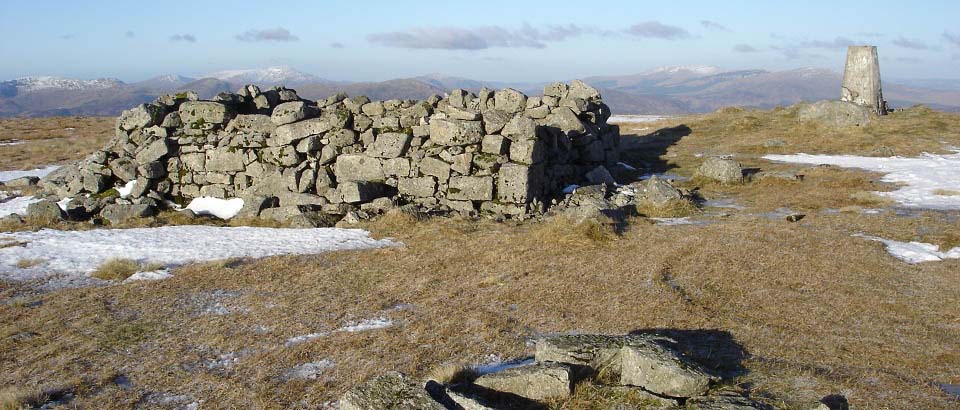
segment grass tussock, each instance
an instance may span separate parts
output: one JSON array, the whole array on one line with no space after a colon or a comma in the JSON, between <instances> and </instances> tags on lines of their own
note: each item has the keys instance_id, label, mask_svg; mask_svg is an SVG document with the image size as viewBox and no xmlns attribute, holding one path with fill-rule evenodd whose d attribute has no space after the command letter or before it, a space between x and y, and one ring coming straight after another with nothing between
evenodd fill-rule
<instances>
[{"instance_id":1,"label":"grass tussock","mask_svg":"<svg viewBox=\"0 0 960 410\"><path fill-rule=\"evenodd\" d=\"M896 202L886 197L881 196L874 192L858 191L850 195L849 198L855 206L874 208L888 207L894 205Z\"/></svg>"},{"instance_id":2,"label":"grass tussock","mask_svg":"<svg viewBox=\"0 0 960 410\"><path fill-rule=\"evenodd\" d=\"M563 216L555 216L536 224L532 229L532 237L539 242L565 246L593 246L611 242L619 239L617 223L611 219L604 216L597 216L578 221L572 218Z\"/></svg>"},{"instance_id":3,"label":"grass tussock","mask_svg":"<svg viewBox=\"0 0 960 410\"><path fill-rule=\"evenodd\" d=\"M960 190L940 189L936 189L931 192L935 195L944 196L960 196Z\"/></svg>"},{"instance_id":4,"label":"grass tussock","mask_svg":"<svg viewBox=\"0 0 960 410\"><path fill-rule=\"evenodd\" d=\"M639 215L646 217L671 218L676 218L692 216L701 213L701 209L693 201L685 199L671 201L663 206L657 207L647 203L641 203L636 210Z\"/></svg>"},{"instance_id":5,"label":"grass tussock","mask_svg":"<svg viewBox=\"0 0 960 410\"><path fill-rule=\"evenodd\" d=\"M43 392L38 390L14 387L7 387L0 390L0 410L21 410L31 408L37 404L43 402Z\"/></svg>"},{"instance_id":6,"label":"grass tussock","mask_svg":"<svg viewBox=\"0 0 960 410\"><path fill-rule=\"evenodd\" d=\"M145 272L163 269L165 265L158 263L141 263L130 259L120 258L113 258L106 261L97 268L90 276L103 280L116 281L121 281L126 279L138 272Z\"/></svg>"},{"instance_id":7,"label":"grass tussock","mask_svg":"<svg viewBox=\"0 0 960 410\"><path fill-rule=\"evenodd\" d=\"M550 403L549 410L593 410L661 408L658 402L634 388L602 386L584 382L576 385L573 394L569 400Z\"/></svg>"},{"instance_id":8,"label":"grass tussock","mask_svg":"<svg viewBox=\"0 0 960 410\"><path fill-rule=\"evenodd\" d=\"M473 382L479 375L473 367L468 365L450 363L446 363L435 367L428 372L426 379L449 385L469 383Z\"/></svg>"},{"instance_id":9,"label":"grass tussock","mask_svg":"<svg viewBox=\"0 0 960 410\"><path fill-rule=\"evenodd\" d=\"M45 260L38 258L25 258L17 261L16 266L21 269L27 269L41 264Z\"/></svg>"}]
</instances>

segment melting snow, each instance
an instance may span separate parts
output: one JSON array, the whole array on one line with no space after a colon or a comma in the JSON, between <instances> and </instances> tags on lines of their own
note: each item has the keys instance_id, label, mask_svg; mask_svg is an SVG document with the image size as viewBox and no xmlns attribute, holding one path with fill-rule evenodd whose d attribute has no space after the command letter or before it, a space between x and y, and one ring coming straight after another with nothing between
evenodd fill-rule
<instances>
[{"instance_id":1,"label":"melting snow","mask_svg":"<svg viewBox=\"0 0 960 410\"><path fill-rule=\"evenodd\" d=\"M908 207L938 209L960 209L960 195L938 195L933 192L937 190L960 191L960 152L955 154L943 155L925 154L918 158L886 157L866 157L843 155L810 155L806 154L788 155L767 155L763 158L773 161L812 164L829 164L844 167L859 168L886 174L881 181L906 185L893 192L877 192L878 195L888 197Z\"/></svg>"},{"instance_id":2,"label":"melting snow","mask_svg":"<svg viewBox=\"0 0 960 410\"><path fill-rule=\"evenodd\" d=\"M23 144L27 141L12 139L14 140L6 140L0 141L0 146L11 146Z\"/></svg>"},{"instance_id":3,"label":"melting snow","mask_svg":"<svg viewBox=\"0 0 960 410\"><path fill-rule=\"evenodd\" d=\"M956 247L945 252L941 252L938 246L933 244L918 242L903 242L865 235L859 234L853 236L865 238L869 240L881 242L885 244L888 252L895 257L911 264L940 261L947 259L960 259L960 247Z\"/></svg>"},{"instance_id":4,"label":"melting snow","mask_svg":"<svg viewBox=\"0 0 960 410\"><path fill-rule=\"evenodd\" d=\"M159 263L170 267L191 262L232 258L259 257L288 254L313 254L327 251L365 249L393 246L397 243L387 239L375 241L365 230L333 228L288 229L244 227L181 226L128 229L101 229L82 231L41 230L34 232L0 233L0 241L8 240L26 243L23 247L0 248L0 277L15 279L36 279L59 274L77 277L93 271L109 258L127 258L143 263ZM28 270L16 268L20 259L42 259L43 263Z\"/></svg>"},{"instance_id":5,"label":"melting snow","mask_svg":"<svg viewBox=\"0 0 960 410\"><path fill-rule=\"evenodd\" d=\"M647 123L654 122L670 118L673 118L668 116L654 115L612 115L608 120L609 123Z\"/></svg>"},{"instance_id":6,"label":"melting snow","mask_svg":"<svg viewBox=\"0 0 960 410\"><path fill-rule=\"evenodd\" d=\"M25 215L28 206L33 203L39 202L42 199L35 198L31 196L26 196L24 197L16 197L4 201L0 199L0 218L13 214Z\"/></svg>"},{"instance_id":7,"label":"melting snow","mask_svg":"<svg viewBox=\"0 0 960 410\"><path fill-rule=\"evenodd\" d=\"M223 199L212 197L199 197L192 200L186 208L189 209L199 215L213 215L221 219L229 219L235 216L243 208L244 202L242 198Z\"/></svg>"},{"instance_id":8,"label":"melting snow","mask_svg":"<svg viewBox=\"0 0 960 410\"><path fill-rule=\"evenodd\" d=\"M305 363L295 367L287 371L283 377L286 379L315 380L320 374L335 366L334 362L329 359L321 359L320 361Z\"/></svg>"},{"instance_id":9,"label":"melting snow","mask_svg":"<svg viewBox=\"0 0 960 410\"><path fill-rule=\"evenodd\" d=\"M127 182L124 186L116 188L117 192L118 192L121 198L125 198L131 194L137 183L136 179L131 181Z\"/></svg>"},{"instance_id":10,"label":"melting snow","mask_svg":"<svg viewBox=\"0 0 960 410\"><path fill-rule=\"evenodd\" d=\"M535 359L531 358L507 361L502 361L497 355L490 355L489 358L492 362L473 366L473 370L479 375L482 375L499 372L513 368L535 364Z\"/></svg>"},{"instance_id":11,"label":"melting snow","mask_svg":"<svg viewBox=\"0 0 960 410\"><path fill-rule=\"evenodd\" d=\"M382 317L361 320L360 322L349 322L344 326L332 331L318 332L297 336L287 339L284 345L288 347L319 338L328 336L335 333L342 332L353 333L381 329L393 326L394 322L388 318Z\"/></svg>"},{"instance_id":12,"label":"melting snow","mask_svg":"<svg viewBox=\"0 0 960 410\"><path fill-rule=\"evenodd\" d=\"M122 282L127 283L137 281L147 281L160 280L167 279L173 276L167 269L161 269L161 270L138 272L135 273Z\"/></svg>"},{"instance_id":13,"label":"melting snow","mask_svg":"<svg viewBox=\"0 0 960 410\"><path fill-rule=\"evenodd\" d=\"M31 170L0 171L0 182L6 182L15 179L27 176L35 176L41 178L43 178L61 166L55 165L51 165Z\"/></svg>"},{"instance_id":14,"label":"melting snow","mask_svg":"<svg viewBox=\"0 0 960 410\"><path fill-rule=\"evenodd\" d=\"M665 218L653 217L648 219L655 221L657 225L675 226L676 225L693 225L698 223L690 219L690 217L670 218Z\"/></svg>"}]
</instances>

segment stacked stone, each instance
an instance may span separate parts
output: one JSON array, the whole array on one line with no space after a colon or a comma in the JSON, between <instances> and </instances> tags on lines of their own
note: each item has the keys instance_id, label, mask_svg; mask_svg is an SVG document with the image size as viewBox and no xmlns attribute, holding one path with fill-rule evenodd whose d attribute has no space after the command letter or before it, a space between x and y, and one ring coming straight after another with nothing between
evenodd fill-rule
<instances>
[{"instance_id":1,"label":"stacked stone","mask_svg":"<svg viewBox=\"0 0 960 410\"><path fill-rule=\"evenodd\" d=\"M169 200L182 205L197 197L244 198L247 214L286 219L305 213L368 216L394 204L412 204L424 211L452 211L474 215L481 213L519 217L542 211L549 199L559 196L564 185L579 183L590 169L619 161L619 129L606 123L610 113L598 91L577 80L569 84L558 83L547 86L542 97L528 97L515 89L468 91L455 89L445 97L434 96L424 101L400 100L377 101L337 94L320 101L302 100L295 91L281 87L264 91L249 85L234 93L222 93L211 101L200 101L193 92L167 96L124 112L117 121L116 137L103 149L75 166L65 167L45 180L43 185L59 198L74 198L70 204L90 216L109 203L157 208Z\"/></svg>"}]
</instances>

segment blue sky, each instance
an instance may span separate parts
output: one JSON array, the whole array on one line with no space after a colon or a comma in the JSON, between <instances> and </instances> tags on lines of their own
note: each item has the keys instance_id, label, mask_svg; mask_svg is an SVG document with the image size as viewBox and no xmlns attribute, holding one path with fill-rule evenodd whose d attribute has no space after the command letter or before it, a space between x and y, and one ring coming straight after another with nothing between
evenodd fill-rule
<instances>
[{"instance_id":1,"label":"blue sky","mask_svg":"<svg viewBox=\"0 0 960 410\"><path fill-rule=\"evenodd\" d=\"M777 70L806 67L842 68L845 46L851 43L878 45L884 76L902 78L958 78L960 58L960 1L815 1L797 2L749 1L622 1L584 2L496 0L477 2L443 1L257 1L171 0L160 2L122 1L4 0L0 8L0 80L30 75L53 75L82 78L113 77L132 82L167 73L195 76L218 70L286 65L333 80L386 80L435 72L478 79L506 81L548 81L595 75L636 73L664 65L707 64L729 69L758 68Z\"/></svg>"}]
</instances>

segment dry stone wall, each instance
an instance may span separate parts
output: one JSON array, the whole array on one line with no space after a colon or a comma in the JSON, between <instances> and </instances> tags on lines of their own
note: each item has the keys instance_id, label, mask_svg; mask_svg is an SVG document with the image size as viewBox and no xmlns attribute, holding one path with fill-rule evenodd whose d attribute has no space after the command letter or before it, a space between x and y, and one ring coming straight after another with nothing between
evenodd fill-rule
<instances>
[{"instance_id":1,"label":"dry stone wall","mask_svg":"<svg viewBox=\"0 0 960 410\"><path fill-rule=\"evenodd\" d=\"M117 120L116 136L106 147L74 166L66 167L48 177L42 185L56 198L73 198L66 207L73 217L93 216L110 206L136 207L137 215L172 202L184 206L197 197L244 198L243 213L286 220L307 213L365 216L396 204L408 204L424 211L450 211L520 217L540 212L570 184L581 183L591 170L619 161L619 129L606 123L611 113L597 90L579 81L548 85L541 96L529 97L514 89L469 91L457 90L422 101L402 100L375 101L338 94L321 101L302 100L293 89L277 88L264 91L249 85L234 93L222 93L211 101L199 101L194 93L170 95L124 112Z\"/></svg>"}]
</instances>

